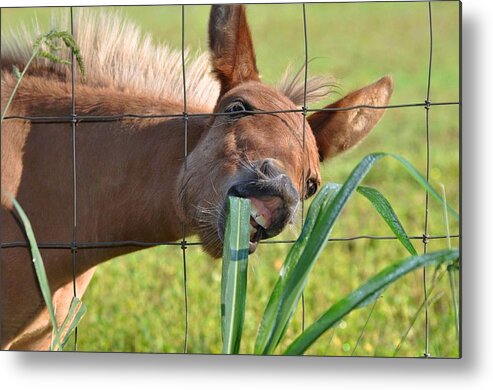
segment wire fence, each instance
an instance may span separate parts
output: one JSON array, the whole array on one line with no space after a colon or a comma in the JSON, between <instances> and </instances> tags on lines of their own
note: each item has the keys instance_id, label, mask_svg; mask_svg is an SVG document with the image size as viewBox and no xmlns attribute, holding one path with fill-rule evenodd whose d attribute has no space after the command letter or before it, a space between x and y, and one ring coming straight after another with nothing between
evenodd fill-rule
<instances>
[{"instance_id":1,"label":"wire fence","mask_svg":"<svg viewBox=\"0 0 493 390\"><path fill-rule=\"evenodd\" d=\"M77 276L77 254L79 250L103 248L132 247L145 248L159 246L179 246L182 252L183 272L183 292L185 332L183 343L183 352L188 353L189 321L189 306L187 272L187 247L203 245L201 241L187 241L187 226L182 222L182 240L177 242L151 242L128 240L105 242L82 242L78 240L77 231L77 126L82 123L107 122L114 122L130 119L140 120L155 119L182 118L184 137L183 153L185 170L188 169L188 122L190 118L235 115L235 112L199 113L189 113L187 103L185 48L185 13L186 5L181 5L181 60L183 91L183 112L174 114L150 114L128 113L117 115L77 115L76 108L74 53L71 54L71 114L67 116L24 116L16 115L6 116L3 120L25 120L34 123L52 123L69 124L72 132L72 172L73 186L72 213L73 217L71 242L38 242L39 249L50 249L69 250L72 256L73 286L73 296L77 296L76 280ZM308 26L306 14L306 3L300 3L301 9L304 39L304 85L303 106L298 109L267 111L246 111L245 113L256 115L264 115L284 113L298 113L305 118L310 112L331 111L346 111L364 108L376 110L421 107L425 108L426 181L430 179L430 157L431 153L430 136L430 111L433 106L458 106L461 110L461 101L432 102L430 97L432 74L433 46L433 32L432 3L439 0L428 1L429 41L429 51L426 95L423 102L408 103L395 105L379 106L359 105L337 108L308 108L307 103L307 88L309 57L308 34ZM427 252L430 240L441 240L453 238L461 238L461 234L441 235L429 236L429 199L428 192L424 190L424 219L423 234L408 237L412 240L420 240L423 244L423 253ZM429 313L427 272L425 267L422 274L425 311L425 342L423 356L430 357L429 346ZM358 235L349 237L334 237L329 239L330 242L340 242L360 240L397 240L395 236ZM1 248L30 248L28 241L1 242ZM258 243L262 245L291 244L296 240L280 240L270 239ZM301 197L301 217L303 225L305 214L305 199ZM70 24L72 35L74 32L73 7L70 7ZM302 329L304 329L305 315L304 295L302 301ZM303 152L305 152L305 143L306 121L303 119ZM75 332L74 351L78 349L77 327ZM365 328L373 312L373 305L364 326Z\"/></svg>"}]
</instances>

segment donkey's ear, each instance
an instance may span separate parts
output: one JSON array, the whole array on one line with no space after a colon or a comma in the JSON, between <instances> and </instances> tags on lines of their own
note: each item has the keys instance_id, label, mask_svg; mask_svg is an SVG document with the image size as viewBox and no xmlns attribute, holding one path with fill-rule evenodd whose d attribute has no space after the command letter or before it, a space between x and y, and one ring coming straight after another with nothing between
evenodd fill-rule
<instances>
[{"instance_id":1,"label":"donkey's ear","mask_svg":"<svg viewBox=\"0 0 493 390\"><path fill-rule=\"evenodd\" d=\"M211 11L209 23L209 43L211 54L213 71L221 84L221 96L229 90L239 84L246 81L253 80L259 81L254 50L250 30L247 21L244 5L213 5Z\"/></svg>"},{"instance_id":2,"label":"donkey's ear","mask_svg":"<svg viewBox=\"0 0 493 390\"><path fill-rule=\"evenodd\" d=\"M382 116L385 110L383 109L374 109L362 107L355 109L336 111L320 111L315 113L308 117L308 121L314 133L317 143L321 160L332 157L358 144L370 131L375 126ZM391 77L387 76L374 83L351 93L340 100L326 107L327 108L343 108L357 106L386 106L390 99L393 88L393 81Z\"/></svg>"}]
</instances>

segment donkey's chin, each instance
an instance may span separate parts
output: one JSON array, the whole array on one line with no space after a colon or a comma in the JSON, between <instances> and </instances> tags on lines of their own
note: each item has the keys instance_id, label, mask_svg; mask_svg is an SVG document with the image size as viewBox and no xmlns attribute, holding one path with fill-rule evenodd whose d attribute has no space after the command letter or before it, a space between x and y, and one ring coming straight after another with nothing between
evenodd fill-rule
<instances>
[{"instance_id":1,"label":"donkey's chin","mask_svg":"<svg viewBox=\"0 0 493 390\"><path fill-rule=\"evenodd\" d=\"M222 257L223 253L223 244L219 245L218 245L214 243L209 244L205 242L203 244L203 248L206 253L212 257L217 259L218 258ZM249 244L249 254L250 254L254 253L258 245L258 241L254 242L250 241Z\"/></svg>"},{"instance_id":2,"label":"donkey's chin","mask_svg":"<svg viewBox=\"0 0 493 390\"><path fill-rule=\"evenodd\" d=\"M211 226L205 229L201 229L199 233L202 243L203 250L208 254L214 258L220 258L223 253L225 229L225 219L220 217L220 219L216 227ZM270 237L265 229L261 224L265 222L253 206L252 207L249 226L250 232L248 249L250 254L255 252L259 243L263 239Z\"/></svg>"},{"instance_id":3,"label":"donkey's chin","mask_svg":"<svg viewBox=\"0 0 493 390\"><path fill-rule=\"evenodd\" d=\"M222 257L223 252L224 232L224 228L222 228L221 231L216 233L215 236L212 234L205 234L201 233L202 246L205 252L214 258L218 258ZM250 218L250 233L248 250L250 255L255 252L259 243L261 239L267 238L267 234L264 228L257 223L253 217ZM224 226L224 223L220 223L221 226Z\"/></svg>"}]
</instances>

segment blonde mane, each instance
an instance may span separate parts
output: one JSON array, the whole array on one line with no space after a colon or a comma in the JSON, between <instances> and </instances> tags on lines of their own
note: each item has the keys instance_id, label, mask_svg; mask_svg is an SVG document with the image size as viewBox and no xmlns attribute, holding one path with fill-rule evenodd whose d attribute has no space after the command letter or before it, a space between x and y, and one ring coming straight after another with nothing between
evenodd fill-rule
<instances>
[{"instance_id":1,"label":"blonde mane","mask_svg":"<svg viewBox=\"0 0 493 390\"><path fill-rule=\"evenodd\" d=\"M87 75L85 82L77 72L77 80L98 88L110 87L118 90L135 93L144 93L148 96L178 101L183 100L182 52L163 44L156 45L149 34L143 34L139 27L123 17L121 13L81 8L74 15L74 36L84 59ZM219 84L212 75L208 53L191 55L187 48L184 53L187 100L192 104L212 109L218 97L220 89ZM22 24L18 29L2 33L2 46L1 57L3 63L14 64L21 70L30 58L33 44L36 38L47 31L43 31L37 20L33 20L33 29ZM301 70L293 74L289 67L276 87L287 96L298 106L303 106L305 86ZM319 76L307 79L306 90L306 104L323 100L331 91L330 79ZM70 68L65 65L53 62L44 58L37 58L31 66L31 73L38 71L48 71L66 80L70 80ZM66 13L52 18L52 27L59 30L70 31L69 21ZM70 54L68 49L59 55L69 61Z\"/></svg>"}]
</instances>

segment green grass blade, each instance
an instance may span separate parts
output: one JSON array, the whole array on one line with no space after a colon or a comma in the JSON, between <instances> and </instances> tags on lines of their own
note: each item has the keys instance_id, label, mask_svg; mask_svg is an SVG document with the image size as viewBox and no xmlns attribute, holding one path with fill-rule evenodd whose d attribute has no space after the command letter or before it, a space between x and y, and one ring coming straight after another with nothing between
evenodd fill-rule
<instances>
[{"instance_id":1,"label":"green grass blade","mask_svg":"<svg viewBox=\"0 0 493 390\"><path fill-rule=\"evenodd\" d=\"M394 351L392 357L396 357L401 347L406 340L410 332L414 326L416 321L421 313L425 307L426 303L428 303L429 308L436 303L443 295L443 291L439 291L436 295L431 296L430 292L428 301L424 300L419 307L412 318L408 327L401 337L399 342Z\"/></svg>"},{"instance_id":2,"label":"green grass blade","mask_svg":"<svg viewBox=\"0 0 493 390\"><path fill-rule=\"evenodd\" d=\"M233 197L229 197L228 202L228 209L225 232L222 269L221 300L222 333L223 343L222 354L235 354L239 352L245 312L248 261L250 229L250 201L246 199Z\"/></svg>"},{"instance_id":3,"label":"green grass blade","mask_svg":"<svg viewBox=\"0 0 493 390\"><path fill-rule=\"evenodd\" d=\"M21 73L17 66L13 65L12 68L12 72L18 81L19 80L20 80L22 76L21 77Z\"/></svg>"},{"instance_id":4,"label":"green grass blade","mask_svg":"<svg viewBox=\"0 0 493 390\"><path fill-rule=\"evenodd\" d=\"M356 190L369 200L393 232L398 239L411 255L416 255L418 254L411 242L389 202L378 190L370 187L361 186Z\"/></svg>"},{"instance_id":5,"label":"green grass blade","mask_svg":"<svg viewBox=\"0 0 493 390\"><path fill-rule=\"evenodd\" d=\"M273 352L282 337L293 314L308 280L309 275L326 243L335 222L352 194L369 171L382 157L389 156L399 161L412 177L439 201L443 203L442 199L417 170L408 161L397 155L386 153L375 153L365 156L351 173L346 181L338 191L334 185L324 186L311 205L306 222L299 239L292 247L285 262L287 266L282 268L278 281L270 298L260 324L254 349L255 354L269 354ZM458 218L458 214L448 206L448 209L453 216Z\"/></svg>"},{"instance_id":6,"label":"green grass blade","mask_svg":"<svg viewBox=\"0 0 493 390\"><path fill-rule=\"evenodd\" d=\"M258 331L254 352L258 354L271 354L279 343L295 311L312 269L325 245L335 222L352 194L371 168L380 155L367 155L356 167L342 186L330 184L325 186L315 198L308 212L305 226L297 242L292 246L285 263L292 264L288 269L283 268L277 284L267 306ZM313 212L311 207L315 206Z\"/></svg>"},{"instance_id":7,"label":"green grass blade","mask_svg":"<svg viewBox=\"0 0 493 390\"><path fill-rule=\"evenodd\" d=\"M304 226L300 235L296 242L292 247L282 267L279 277L271 295L258 329L256 340L254 348L254 353L259 354L269 353L269 341L272 337L273 327L276 322L283 296L286 290L286 285L291 278L293 273L296 268L298 260L302 255L305 249L308 244L318 220L320 212L323 206L332 201L332 200L339 190L341 186L336 184L328 184L323 186L313 201L308 211ZM291 314L295 311L296 305L288 309Z\"/></svg>"},{"instance_id":8,"label":"green grass blade","mask_svg":"<svg viewBox=\"0 0 493 390\"><path fill-rule=\"evenodd\" d=\"M381 157L388 156L392 157L401 163L401 164L408 172L421 186L427 190L429 194L442 204L444 204L444 201L443 199L438 193L427 181L411 163L402 157L398 155L390 153L380 153ZM460 220L459 214L451 207L447 203L445 205L450 214L457 220Z\"/></svg>"},{"instance_id":9,"label":"green grass blade","mask_svg":"<svg viewBox=\"0 0 493 390\"><path fill-rule=\"evenodd\" d=\"M316 197L314 201L316 208L312 214L311 206L306 220L310 225L309 229L304 228L300 237L290 250L286 261L295 264L283 273L281 269L280 279L286 279L277 284L282 286L268 304L258 332L255 353L262 354L271 354L277 346L285 331L295 311L300 298L308 280L309 275L326 243L335 222L352 194L371 168L376 160L376 155L369 155L364 158L352 172L342 187L331 185L323 187L333 191L321 191ZM311 216L313 221L308 222Z\"/></svg>"},{"instance_id":10,"label":"green grass blade","mask_svg":"<svg viewBox=\"0 0 493 390\"><path fill-rule=\"evenodd\" d=\"M451 265L447 267L447 271L449 276L449 281L451 290L453 307L454 309L454 320L456 332L457 340L459 340L460 333L459 326L459 310L456 291L455 274L456 269L457 271L457 266ZM448 217L446 203L447 205L445 188L443 184L441 184L442 196L444 200L443 207L443 212L444 222L446 230L447 236L447 243L449 248L451 247L450 230Z\"/></svg>"},{"instance_id":11,"label":"green grass blade","mask_svg":"<svg viewBox=\"0 0 493 390\"><path fill-rule=\"evenodd\" d=\"M416 269L432 265L437 265L454 261L459 258L459 251L456 249L450 250L449 249L418 256L413 256L391 265L386 268L334 305L327 311L314 323L309 327L292 343L288 347L284 354L287 355L299 355L304 353L324 332L332 327L346 315L356 308L365 300L370 296L394 282L406 274Z\"/></svg>"},{"instance_id":12,"label":"green grass blade","mask_svg":"<svg viewBox=\"0 0 493 390\"><path fill-rule=\"evenodd\" d=\"M10 196L14 206L24 226L24 228L30 244L31 251L33 258L33 262L36 274L43 298L46 304L48 311L51 323L55 333L55 338L58 334L58 329L54 309L52 303L51 291L49 285L43 261L37 244L31 224L27 216L17 200Z\"/></svg>"},{"instance_id":13,"label":"green grass blade","mask_svg":"<svg viewBox=\"0 0 493 390\"><path fill-rule=\"evenodd\" d=\"M45 44L53 50L62 48L54 44L53 40L58 39L62 39L67 48L71 49L78 65L82 78L86 79L86 71L83 59L81 55L80 50L73 36L69 33L65 31L61 31L51 30L51 31L38 37L33 44L32 53L22 72L14 65L12 71L17 80L17 82L12 91L7 102L4 106L0 121L3 122L5 117L23 78L33 61L37 57L43 57L56 63L69 64L71 63L65 60L53 53L47 52L41 48Z\"/></svg>"},{"instance_id":14,"label":"green grass blade","mask_svg":"<svg viewBox=\"0 0 493 390\"><path fill-rule=\"evenodd\" d=\"M383 292L385 289L385 287L381 289L368 296L365 300L361 301L357 307L355 308L362 308L366 306L367 306L375 301L380 297L382 296Z\"/></svg>"},{"instance_id":15,"label":"green grass blade","mask_svg":"<svg viewBox=\"0 0 493 390\"><path fill-rule=\"evenodd\" d=\"M80 321L85 314L87 309L84 303L77 297L73 297L67 316L65 319L58 332L58 335L54 339L52 345L51 350L63 350L64 346L68 341L70 336L74 330L78 325Z\"/></svg>"},{"instance_id":16,"label":"green grass blade","mask_svg":"<svg viewBox=\"0 0 493 390\"><path fill-rule=\"evenodd\" d=\"M447 266L447 269L451 291L452 297L452 301L454 312L454 321L457 339L459 340L460 332L460 327L459 306L457 296L455 276L458 266L455 264Z\"/></svg>"}]
</instances>

